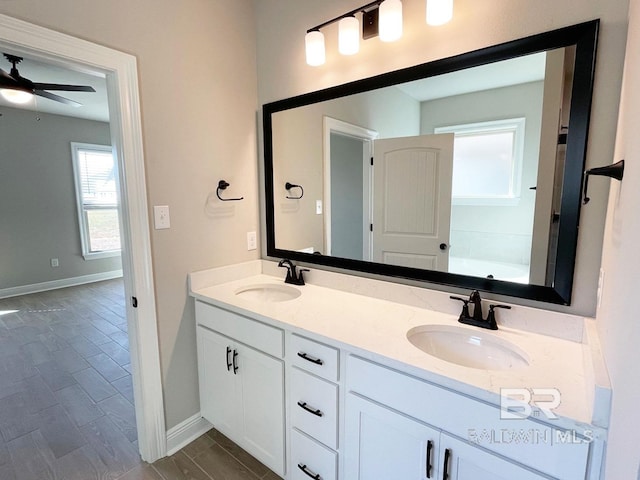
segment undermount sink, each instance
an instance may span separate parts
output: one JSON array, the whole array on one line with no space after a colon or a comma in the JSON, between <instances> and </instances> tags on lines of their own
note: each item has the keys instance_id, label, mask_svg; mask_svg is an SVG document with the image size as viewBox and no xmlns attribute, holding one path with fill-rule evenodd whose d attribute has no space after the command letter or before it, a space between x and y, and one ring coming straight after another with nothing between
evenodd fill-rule
<instances>
[{"instance_id":1,"label":"undermount sink","mask_svg":"<svg viewBox=\"0 0 640 480\"><path fill-rule=\"evenodd\" d=\"M501 370L527 367L529 364L528 355L519 347L494 335L480 331L475 331L459 327L443 325L426 325L410 329L407 333L408 340L415 346L426 353L446 361L467 367L490 370Z\"/></svg>"},{"instance_id":2,"label":"undermount sink","mask_svg":"<svg viewBox=\"0 0 640 480\"><path fill-rule=\"evenodd\" d=\"M255 284L239 288L235 291L235 295L245 299L263 302L282 302L292 300L300 296L302 291L286 285L268 284Z\"/></svg>"}]
</instances>

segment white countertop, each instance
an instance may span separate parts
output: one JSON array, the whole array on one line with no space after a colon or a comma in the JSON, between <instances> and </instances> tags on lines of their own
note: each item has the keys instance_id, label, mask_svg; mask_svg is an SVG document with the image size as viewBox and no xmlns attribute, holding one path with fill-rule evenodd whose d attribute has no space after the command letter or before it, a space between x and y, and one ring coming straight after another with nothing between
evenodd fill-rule
<instances>
[{"instance_id":1,"label":"white countertop","mask_svg":"<svg viewBox=\"0 0 640 480\"><path fill-rule=\"evenodd\" d=\"M261 262L257 261L190 274L190 294L197 299L300 333L312 334L349 351L445 387L497 405L501 388L557 388L561 394L561 403L553 412L561 418L555 421L559 427L570 428L584 424L605 427L609 409L608 380L605 369L598 368L602 358L591 358L599 355L599 346L538 334L503 326L497 331L488 331L457 323L457 316L391 301L374 298L316 285L309 282L304 286L290 286L301 291L301 295L295 299L282 302L261 302L236 296L236 291L248 285L261 284L283 285L282 278L264 274ZM422 351L408 341L406 334L413 327L430 324L447 325L485 332L511 342L528 354L529 367L506 370L485 370L460 366L437 358ZM585 335L585 340L594 339L589 335ZM499 326L501 310L497 314Z\"/></svg>"}]
</instances>

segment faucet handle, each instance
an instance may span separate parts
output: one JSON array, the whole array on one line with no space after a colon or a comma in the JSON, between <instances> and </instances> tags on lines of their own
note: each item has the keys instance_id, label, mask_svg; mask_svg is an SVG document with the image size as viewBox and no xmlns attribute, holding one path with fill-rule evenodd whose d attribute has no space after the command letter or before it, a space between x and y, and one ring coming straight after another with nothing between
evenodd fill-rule
<instances>
[{"instance_id":1,"label":"faucet handle","mask_svg":"<svg viewBox=\"0 0 640 480\"><path fill-rule=\"evenodd\" d=\"M455 296L450 296L450 300L451 299L463 302L462 312L461 313L461 317L470 317L469 313L468 306L469 301L470 300Z\"/></svg>"},{"instance_id":2,"label":"faucet handle","mask_svg":"<svg viewBox=\"0 0 640 480\"><path fill-rule=\"evenodd\" d=\"M304 268L299 268L298 271L298 285L305 285L303 274L303 272L308 272L311 270Z\"/></svg>"},{"instance_id":3,"label":"faucet handle","mask_svg":"<svg viewBox=\"0 0 640 480\"><path fill-rule=\"evenodd\" d=\"M497 308L510 309L513 307L507 305L495 304L490 304L489 306L489 310L488 315L486 320L489 324L489 328L495 330L499 329L498 328L497 323L495 317L495 311L493 311Z\"/></svg>"}]
</instances>

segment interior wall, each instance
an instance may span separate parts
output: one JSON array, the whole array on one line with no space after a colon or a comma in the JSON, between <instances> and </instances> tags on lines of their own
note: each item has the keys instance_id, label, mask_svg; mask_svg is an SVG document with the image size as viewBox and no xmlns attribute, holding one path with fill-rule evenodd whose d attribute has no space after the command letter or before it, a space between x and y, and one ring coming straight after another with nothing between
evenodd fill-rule
<instances>
[{"instance_id":1,"label":"interior wall","mask_svg":"<svg viewBox=\"0 0 640 480\"><path fill-rule=\"evenodd\" d=\"M359 139L337 134L330 134L331 150L331 239L332 255L359 260L363 260L363 220L368 212L363 212L363 186L368 177L364 179L363 164L363 142Z\"/></svg>"},{"instance_id":2,"label":"interior wall","mask_svg":"<svg viewBox=\"0 0 640 480\"><path fill-rule=\"evenodd\" d=\"M187 276L189 272L259 258L259 251L246 251L246 232L258 230L258 196L256 158L256 45L254 14L251 0L136 0L55 1L23 0L17 2L0 2L0 13L8 15L137 56L149 208L156 204L170 206L171 229L151 231L152 252L167 429L199 412L194 311L193 300L187 297ZM230 183L228 194L245 197L241 202L223 204L214 196L217 184L222 178Z\"/></svg>"},{"instance_id":3,"label":"interior wall","mask_svg":"<svg viewBox=\"0 0 640 480\"><path fill-rule=\"evenodd\" d=\"M531 253L531 243L536 193L528 188L537 184L537 176L543 92L543 82L533 82L512 86L421 102L421 134L433 134L435 128L440 127L513 118L525 118L525 125L521 192L517 203L506 205L465 205L453 204L451 211L450 256L528 265Z\"/></svg>"},{"instance_id":4,"label":"interior wall","mask_svg":"<svg viewBox=\"0 0 640 480\"><path fill-rule=\"evenodd\" d=\"M296 250L312 247L317 251L323 252L324 238L324 215L316 215L316 200L324 200L323 183L323 120L325 116L378 132L380 138L419 135L420 103L396 88L387 88L276 113L272 118L273 156L279 160L274 166L274 194L276 245L280 249ZM303 185L305 196L299 200L286 199L287 191L283 188L286 182Z\"/></svg>"},{"instance_id":5,"label":"interior wall","mask_svg":"<svg viewBox=\"0 0 640 480\"><path fill-rule=\"evenodd\" d=\"M640 254L638 239L640 235L640 217L637 212L640 201L640 139L637 128L640 123L640 38L640 0L631 0L629 16L629 33L615 156L602 163L611 163L625 159L625 171L622 183L612 180L602 263L604 278L601 305L597 312L596 322L613 389L613 400L606 463L606 478L611 480L624 479L640 479L640 452L637 447L640 443L640 416L637 409L640 404L640 384L638 380L637 367L640 363L640 323L637 319Z\"/></svg>"},{"instance_id":6,"label":"interior wall","mask_svg":"<svg viewBox=\"0 0 640 480\"><path fill-rule=\"evenodd\" d=\"M361 5L359 0L254 0L257 21L259 82L258 99L261 104L426 62L439 59L562 27L599 18L601 23L596 69L594 94L587 155L587 168L598 166L612 157L626 35L628 0L594 1L552 0L489 0L482 2L471 0L455 0L453 21L437 28L425 25L425 0L403 0L404 36L395 43L383 43L377 38L361 42L360 52L354 56L339 56L337 48L337 24L324 29L327 55L326 63L319 67L310 67L305 63L304 33L307 29ZM594 183L592 200L587 208L582 208L572 307L566 307L509 299L519 303L580 314L593 315L602 244L608 187L602 182Z\"/></svg>"},{"instance_id":7,"label":"interior wall","mask_svg":"<svg viewBox=\"0 0 640 480\"><path fill-rule=\"evenodd\" d=\"M0 290L87 275L116 271L122 269L120 256L87 260L83 259L78 219L70 141L104 145L111 145L109 123L87 120L4 107L0 107L0 216L2 223L0 234ZM53 268L50 263L52 258L59 258L59 267Z\"/></svg>"}]
</instances>

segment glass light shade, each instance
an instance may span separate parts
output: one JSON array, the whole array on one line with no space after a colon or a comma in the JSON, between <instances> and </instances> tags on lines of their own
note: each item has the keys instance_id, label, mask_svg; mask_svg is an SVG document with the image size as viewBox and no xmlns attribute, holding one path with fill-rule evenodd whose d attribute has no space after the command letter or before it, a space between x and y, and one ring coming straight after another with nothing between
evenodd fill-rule
<instances>
[{"instance_id":1,"label":"glass light shade","mask_svg":"<svg viewBox=\"0 0 640 480\"><path fill-rule=\"evenodd\" d=\"M452 19L453 9L453 0L427 0L426 13L426 21L428 25L436 26L444 24L448 22Z\"/></svg>"},{"instance_id":2,"label":"glass light shade","mask_svg":"<svg viewBox=\"0 0 640 480\"><path fill-rule=\"evenodd\" d=\"M307 64L311 66L318 66L325 63L325 48L324 35L319 31L312 31L307 33L305 37L306 57Z\"/></svg>"},{"instance_id":3,"label":"glass light shade","mask_svg":"<svg viewBox=\"0 0 640 480\"><path fill-rule=\"evenodd\" d=\"M347 17L339 20L338 45L339 53L343 55L352 55L358 53L359 49L360 35L360 28L359 21L354 17Z\"/></svg>"},{"instance_id":4,"label":"glass light shade","mask_svg":"<svg viewBox=\"0 0 640 480\"><path fill-rule=\"evenodd\" d=\"M379 36L381 41L386 42L392 42L401 38L403 29L402 14L402 4L400 0L385 0L380 4L379 11Z\"/></svg>"},{"instance_id":5,"label":"glass light shade","mask_svg":"<svg viewBox=\"0 0 640 480\"><path fill-rule=\"evenodd\" d=\"M29 92L23 90L9 89L0 89L0 94L8 101L12 103L19 104L24 104L29 102L33 98L33 94Z\"/></svg>"}]
</instances>

